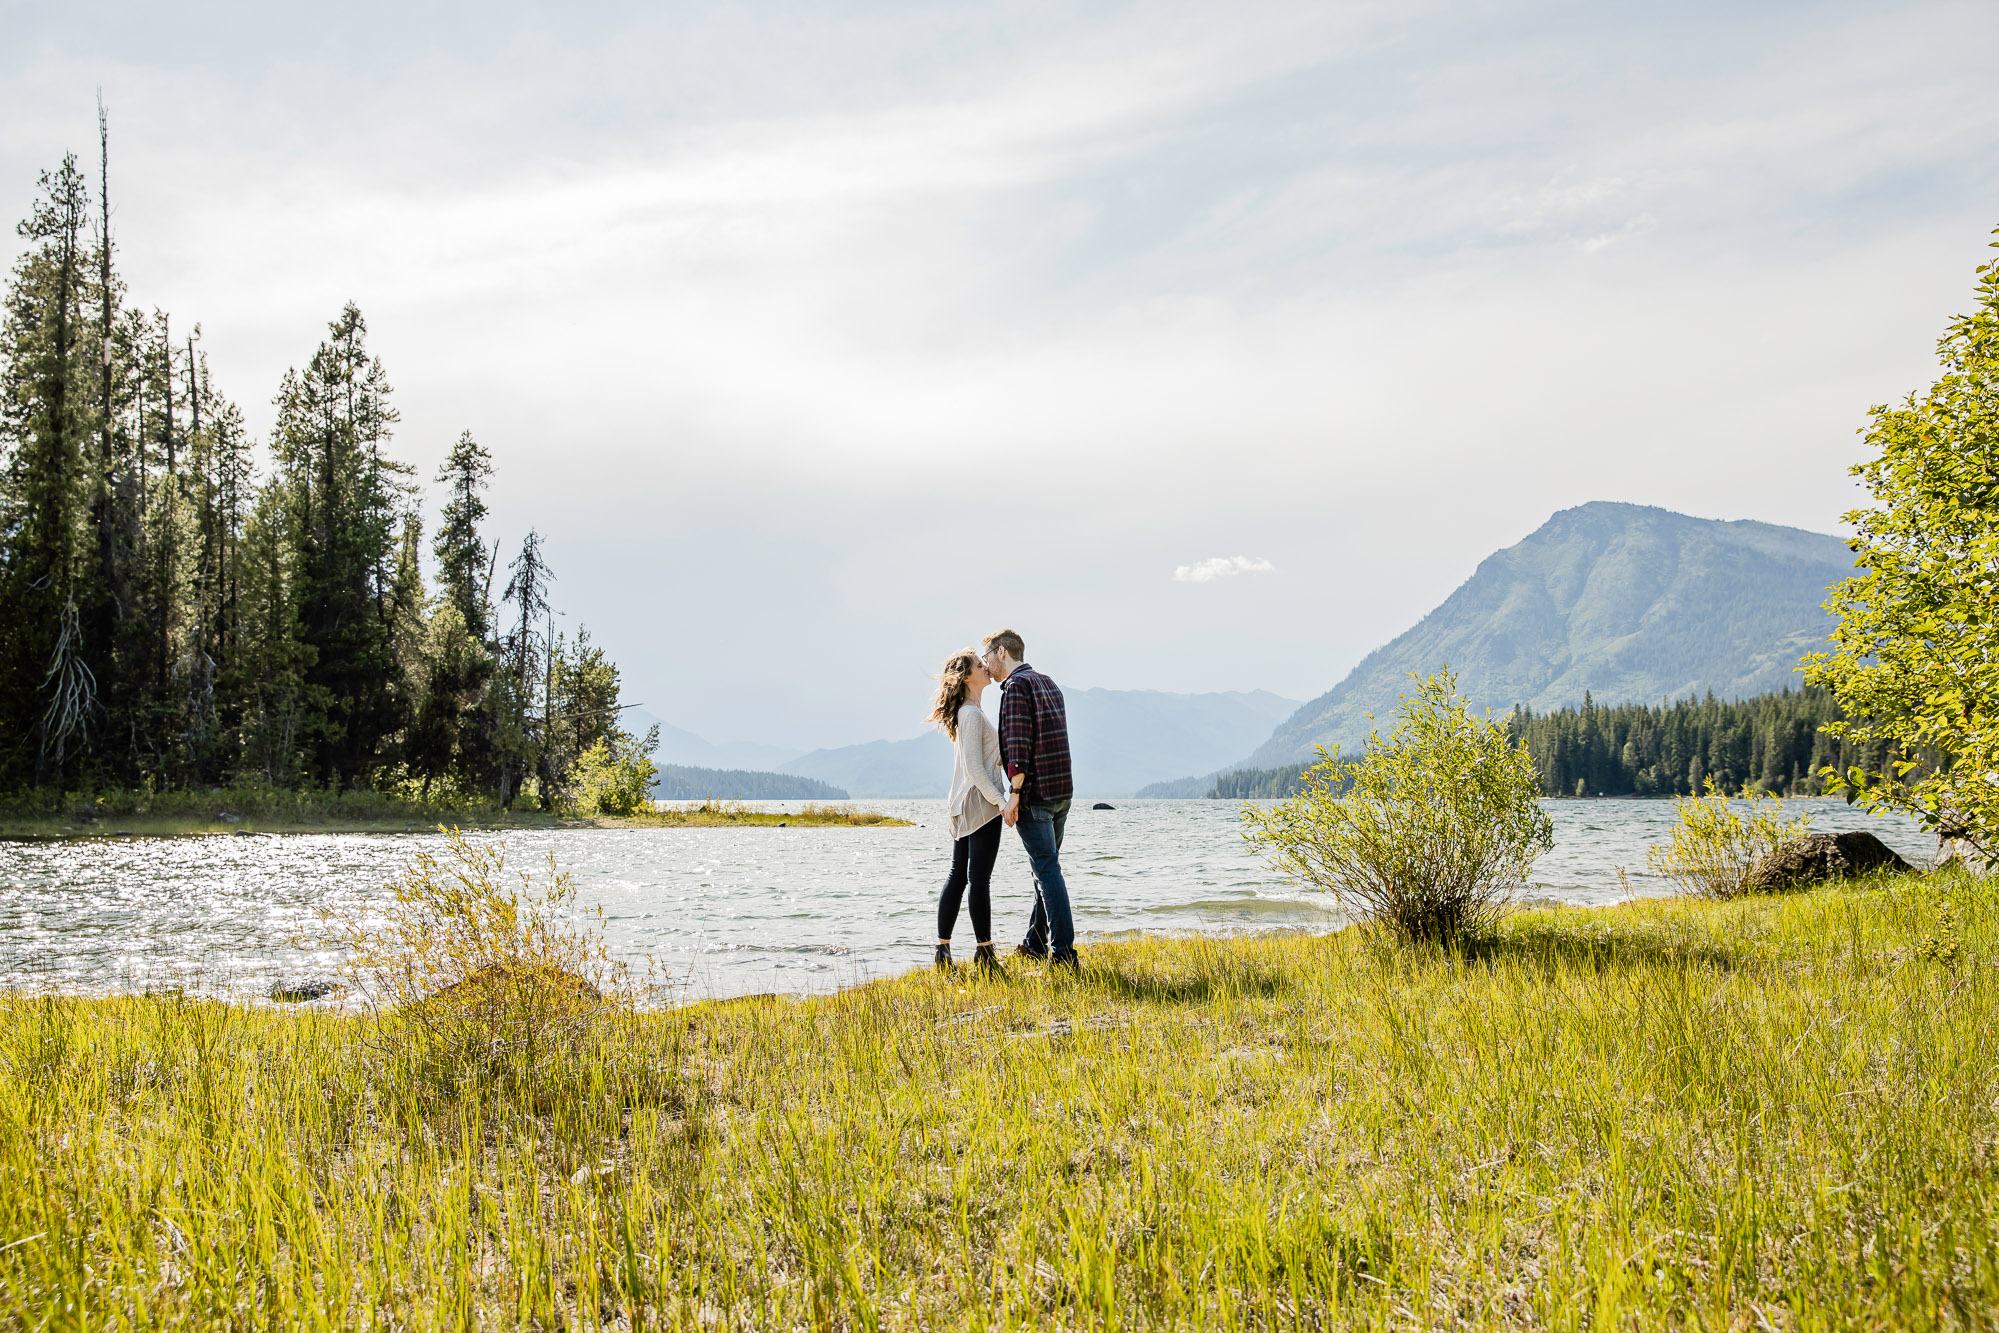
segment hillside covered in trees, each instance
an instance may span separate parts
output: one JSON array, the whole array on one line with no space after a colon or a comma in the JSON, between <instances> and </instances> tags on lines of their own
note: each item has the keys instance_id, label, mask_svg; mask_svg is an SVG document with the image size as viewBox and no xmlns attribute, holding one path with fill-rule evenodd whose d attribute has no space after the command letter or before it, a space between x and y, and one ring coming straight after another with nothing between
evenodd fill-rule
<instances>
[{"instance_id":1,"label":"hillside covered in trees","mask_svg":"<svg viewBox=\"0 0 1999 1333\"><path fill-rule=\"evenodd\" d=\"M723 770L667 764L661 764L651 794L662 800L793 800L846 801L850 795L845 789L797 775L754 770Z\"/></svg>"},{"instance_id":2,"label":"hillside covered in trees","mask_svg":"<svg viewBox=\"0 0 1999 1333\"><path fill-rule=\"evenodd\" d=\"M1586 694L1618 701L1753 697L1792 684L1800 656L1824 646L1833 623L1823 608L1828 588L1852 572L1852 555L1838 537L1758 522L1706 520L1647 506L1596 501L1559 512L1525 539L1486 558L1457 590L1410 629L1369 655L1327 693L1304 705L1241 763L1261 767L1309 762L1316 744L1352 746L1368 736L1371 716L1387 718L1414 673L1421 677L1448 665L1457 673L1460 692L1478 708L1554 710L1581 706Z\"/></svg>"},{"instance_id":3,"label":"hillside covered in trees","mask_svg":"<svg viewBox=\"0 0 1999 1333\"><path fill-rule=\"evenodd\" d=\"M1750 788L1784 795L1817 795L1822 789L1820 770L1861 765L1879 771L1887 760L1879 745L1864 750L1820 730L1842 714L1827 690L1809 688L1774 692L1726 703L1711 696L1669 704L1600 706L1587 694L1582 705L1538 714L1523 707L1508 717L1509 733L1529 746L1545 795L1688 795L1700 791L1710 776L1728 793ZM1219 776L1210 796L1237 799L1282 798L1300 790L1300 765L1234 771Z\"/></svg>"},{"instance_id":4,"label":"hillside covered in trees","mask_svg":"<svg viewBox=\"0 0 1999 1333\"><path fill-rule=\"evenodd\" d=\"M44 176L0 310L0 790L172 789L231 784L494 798L511 806L525 790L546 809L563 804L580 771L598 779L644 762L644 745L617 730L619 672L587 634L557 635L549 601L555 576L536 532L506 560L481 532L492 460L467 431L440 470L441 520L426 544L418 478L392 448L398 416L388 375L355 305L340 310L310 355L275 387L275 421L265 450L250 440L243 414L211 377L198 326L134 303L118 267L103 122L94 182L71 155Z\"/></svg>"}]
</instances>

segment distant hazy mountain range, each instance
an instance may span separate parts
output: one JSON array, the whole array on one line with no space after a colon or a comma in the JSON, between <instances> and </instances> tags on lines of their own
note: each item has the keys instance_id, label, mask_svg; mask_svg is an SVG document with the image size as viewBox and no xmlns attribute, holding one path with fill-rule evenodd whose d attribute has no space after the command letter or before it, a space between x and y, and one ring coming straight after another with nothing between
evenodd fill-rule
<instances>
[{"instance_id":1,"label":"distant hazy mountain range","mask_svg":"<svg viewBox=\"0 0 1999 1333\"><path fill-rule=\"evenodd\" d=\"M1222 770L1283 765L1310 757L1317 743L1356 748L1370 732L1369 712L1386 729L1411 672L1427 673L1447 664L1458 672L1460 691L1477 706L1500 712L1522 703L1539 711L1580 703L1587 690L1600 702L1660 701L1707 693L1731 700L1797 683L1797 659L1824 642L1831 623L1821 606L1828 588L1851 573L1851 556L1839 538L1760 522L1703 520L1647 506L1598 502L1559 512L1526 539L1485 559L1463 585L1411 629L1368 656L1329 692L1302 706L1265 691L1197 694L1092 689L1067 691L1079 795L1203 796ZM866 797L943 795L950 778L949 743L937 732L802 754L750 744L717 745L662 723L661 761L710 769L754 768L811 779ZM655 720L635 710L639 726Z\"/></svg>"},{"instance_id":2,"label":"distant hazy mountain range","mask_svg":"<svg viewBox=\"0 0 1999 1333\"><path fill-rule=\"evenodd\" d=\"M761 771L719 770L670 764L660 764L652 795L659 800L798 800L842 801L849 798L849 793L843 789L802 776Z\"/></svg>"},{"instance_id":3,"label":"distant hazy mountain range","mask_svg":"<svg viewBox=\"0 0 1999 1333\"><path fill-rule=\"evenodd\" d=\"M746 742L712 743L692 732L670 725L644 709L633 709L626 714L625 727L640 733L653 724L660 727L660 746L654 757L657 763L720 770L772 770L802 754L799 750Z\"/></svg>"},{"instance_id":4,"label":"distant hazy mountain range","mask_svg":"<svg viewBox=\"0 0 1999 1333\"><path fill-rule=\"evenodd\" d=\"M1297 702L1265 691L1188 694L1098 689L1065 690L1079 796L1129 795L1143 785L1194 769L1211 769L1237 757L1269 735L1271 727L1298 708ZM943 796L948 790L952 766L949 740L932 728L906 740L871 742L770 759L768 747L714 745L697 736L661 724L660 762L714 768L730 767L715 756L762 751L751 763L846 790L854 797ZM654 719L634 709L630 725L651 725ZM997 715L998 691L992 691L985 702ZM718 775L701 779L713 785L725 780Z\"/></svg>"},{"instance_id":5,"label":"distant hazy mountain range","mask_svg":"<svg viewBox=\"0 0 1999 1333\"><path fill-rule=\"evenodd\" d=\"M1078 795L1124 796L1151 782L1186 769L1188 759L1233 754L1269 733L1269 728L1296 708L1296 703L1265 691L1194 694L1096 689L1065 690ZM952 765L949 741L934 729L906 740L874 742L813 752L780 767L780 771L808 776L847 788L856 796L942 796L948 789ZM986 701L996 715L999 694L995 690Z\"/></svg>"}]
</instances>

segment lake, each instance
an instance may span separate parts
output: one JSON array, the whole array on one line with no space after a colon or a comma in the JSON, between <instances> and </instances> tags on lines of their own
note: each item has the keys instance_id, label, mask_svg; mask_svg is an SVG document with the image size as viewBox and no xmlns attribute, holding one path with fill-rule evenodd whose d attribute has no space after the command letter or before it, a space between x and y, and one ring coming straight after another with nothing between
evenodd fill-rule
<instances>
[{"instance_id":1,"label":"lake","mask_svg":"<svg viewBox=\"0 0 1999 1333\"><path fill-rule=\"evenodd\" d=\"M927 964L935 936L935 896L950 862L941 800L862 803L917 823L911 828L724 828L512 831L504 835L510 861L529 868L553 858L576 878L580 905L602 904L612 952L629 960L650 955L690 997L817 992ZM299 834L0 842L0 974L8 985L103 993L176 986L215 995L260 996L276 978L329 971L335 955L291 942L314 931L321 908L365 908L431 834ZM1082 943L1138 932L1232 932L1276 928L1330 930L1343 923L1329 899L1286 883L1246 849L1232 802L1118 800L1114 811L1078 807L1069 820L1063 855ZM1598 905L1628 896L1616 868L1627 868L1631 895L1668 893L1667 884L1644 873L1647 846L1665 841L1675 816L1670 801L1556 800L1545 803L1556 825L1556 846L1537 863L1530 898ZM1816 830L1868 828L1917 864L1928 861L1934 842L1909 819L1871 817L1836 800L1787 803L1812 812ZM995 936L1005 954L1017 943L1031 904L1031 882L1018 841L1008 834L994 880ZM967 912L954 935L961 961L974 942Z\"/></svg>"}]
</instances>

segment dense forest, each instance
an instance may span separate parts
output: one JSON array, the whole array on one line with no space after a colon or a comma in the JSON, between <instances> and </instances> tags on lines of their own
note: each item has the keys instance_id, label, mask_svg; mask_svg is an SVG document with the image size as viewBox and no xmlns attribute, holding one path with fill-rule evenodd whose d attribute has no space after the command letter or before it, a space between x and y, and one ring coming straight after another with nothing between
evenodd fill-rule
<instances>
[{"instance_id":1,"label":"dense forest","mask_svg":"<svg viewBox=\"0 0 1999 1333\"><path fill-rule=\"evenodd\" d=\"M0 313L0 791L161 790L257 783L279 788L377 792L564 806L580 780L643 789L645 743L618 730L619 672L585 632L556 634L550 600L555 576L536 532L508 559L482 533L492 459L467 431L436 476L444 501L427 553L418 479L392 448L398 416L388 375L353 304L339 312L307 359L282 377L266 448L251 441L242 412L213 380L197 326L134 304L116 263L107 135L100 115L100 158L93 182L71 154L42 178Z\"/></svg>"},{"instance_id":2,"label":"dense forest","mask_svg":"<svg viewBox=\"0 0 1999 1333\"><path fill-rule=\"evenodd\" d=\"M1602 707L1586 694L1583 705L1540 714L1521 708L1507 718L1508 733L1527 744L1547 795L1687 795L1701 790L1710 775L1728 793L1750 788L1779 794L1814 795L1823 790L1819 770L1862 764L1878 772L1886 762L1880 746L1863 749L1821 732L1821 726L1842 716L1836 702L1826 690L1809 688L1797 691L1787 689L1733 702L1721 702L1711 695L1662 705L1628 704ZM1219 776L1212 797L1246 799L1286 797L1300 789L1300 767L1243 770Z\"/></svg>"}]
</instances>

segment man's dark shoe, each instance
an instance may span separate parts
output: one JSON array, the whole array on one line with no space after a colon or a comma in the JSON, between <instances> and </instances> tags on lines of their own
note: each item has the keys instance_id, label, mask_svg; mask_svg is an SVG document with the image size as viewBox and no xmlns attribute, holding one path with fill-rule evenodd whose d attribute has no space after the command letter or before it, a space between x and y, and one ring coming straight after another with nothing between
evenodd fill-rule
<instances>
[{"instance_id":1,"label":"man's dark shoe","mask_svg":"<svg viewBox=\"0 0 1999 1333\"><path fill-rule=\"evenodd\" d=\"M1051 961L1054 968L1067 970L1072 973L1080 974L1080 959L1076 950L1071 949L1053 956Z\"/></svg>"},{"instance_id":2,"label":"man's dark shoe","mask_svg":"<svg viewBox=\"0 0 1999 1333\"><path fill-rule=\"evenodd\" d=\"M989 977L997 978L1005 976L1005 970L997 958L994 947L990 944L976 946L974 964L981 973Z\"/></svg>"},{"instance_id":3,"label":"man's dark shoe","mask_svg":"<svg viewBox=\"0 0 1999 1333\"><path fill-rule=\"evenodd\" d=\"M948 971L952 969L953 963L950 945L946 943L940 943L935 949L935 965L939 971Z\"/></svg>"},{"instance_id":4,"label":"man's dark shoe","mask_svg":"<svg viewBox=\"0 0 1999 1333\"><path fill-rule=\"evenodd\" d=\"M1014 949L1013 957L1018 960L1044 962L1048 960L1050 956L1046 950L1037 951L1023 944Z\"/></svg>"}]
</instances>

